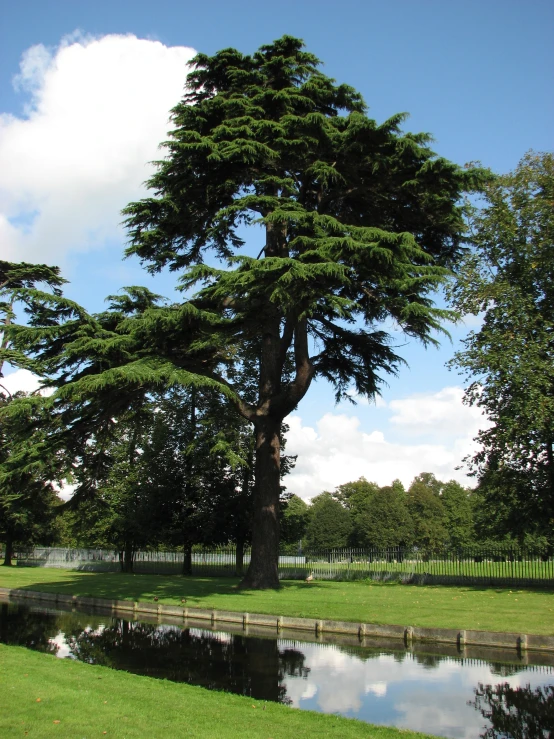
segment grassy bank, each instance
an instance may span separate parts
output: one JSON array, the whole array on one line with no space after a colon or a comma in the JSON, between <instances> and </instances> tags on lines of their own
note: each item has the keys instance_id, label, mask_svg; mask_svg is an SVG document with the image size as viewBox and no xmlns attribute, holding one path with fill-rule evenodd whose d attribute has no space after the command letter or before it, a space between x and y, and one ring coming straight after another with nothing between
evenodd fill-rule
<instances>
[{"instance_id":1,"label":"grassy bank","mask_svg":"<svg viewBox=\"0 0 554 739\"><path fill-rule=\"evenodd\" d=\"M554 595L553 591L443 586L421 586L377 583L316 581L309 584L298 581L284 581L279 591L237 591L237 581L230 578L187 578L179 576L131 575L116 573L93 573L56 569L15 567L9 568L0 567L0 587L23 588L76 595L144 601L153 601L156 596L160 603L178 604L186 597L187 606L315 618L428 627L520 632L532 634L554 635Z\"/></svg>"},{"instance_id":2,"label":"grassy bank","mask_svg":"<svg viewBox=\"0 0 554 739\"><path fill-rule=\"evenodd\" d=\"M114 739L191 737L206 738L278 739L327 737L383 739L422 739L428 735L386 727L376 727L355 720L293 709L280 704L262 702L231 694L214 692L192 686L138 676L29 651L23 648L0 645L0 736L5 738L30 736L38 739L110 737Z\"/></svg>"}]
</instances>

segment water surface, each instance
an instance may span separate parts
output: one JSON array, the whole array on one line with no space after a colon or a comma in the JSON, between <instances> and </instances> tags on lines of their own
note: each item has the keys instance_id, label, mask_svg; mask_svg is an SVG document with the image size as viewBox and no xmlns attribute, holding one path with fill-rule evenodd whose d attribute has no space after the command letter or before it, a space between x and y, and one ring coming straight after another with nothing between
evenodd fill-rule
<instances>
[{"instance_id":1,"label":"water surface","mask_svg":"<svg viewBox=\"0 0 554 739\"><path fill-rule=\"evenodd\" d=\"M51 653L61 658L69 658L135 673L237 693L259 701L277 701L294 707L344 715L373 723L390 725L459 739L478 739L491 724L473 704L479 683L492 688L506 684L519 701L517 721L526 721L525 712L544 713L538 720L544 732L536 736L548 738L553 731L554 691L537 702L534 691L539 688L547 691L554 682L554 668L548 665L528 666L514 653L506 652L506 661L492 661L376 647L343 646L233 634L190 625L187 621L181 626L132 621L106 615L71 612L3 603L0 607L0 641ZM480 703L487 710L491 696ZM507 736L502 732L491 736Z\"/></svg>"}]
</instances>

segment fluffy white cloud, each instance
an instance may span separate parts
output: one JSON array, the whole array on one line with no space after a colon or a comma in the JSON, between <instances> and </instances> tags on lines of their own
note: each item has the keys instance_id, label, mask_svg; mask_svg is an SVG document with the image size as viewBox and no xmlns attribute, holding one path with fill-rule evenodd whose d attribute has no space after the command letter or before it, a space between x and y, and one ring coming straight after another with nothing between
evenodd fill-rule
<instances>
[{"instance_id":1,"label":"fluffy white cloud","mask_svg":"<svg viewBox=\"0 0 554 739\"><path fill-rule=\"evenodd\" d=\"M24 369L19 369L8 374L4 378L0 378L0 385L4 388L11 394L21 391L26 392L33 392L40 387L39 378L28 370Z\"/></svg>"},{"instance_id":2,"label":"fluffy white cloud","mask_svg":"<svg viewBox=\"0 0 554 739\"><path fill-rule=\"evenodd\" d=\"M480 429L484 427L485 420L480 409L462 404L464 392L461 387L456 386L444 388L435 393L426 393L416 394L406 398L389 401L388 407L394 412L389 422L404 432L415 436L420 435L427 435L431 432L438 437L468 435L475 436Z\"/></svg>"},{"instance_id":3,"label":"fluffy white cloud","mask_svg":"<svg viewBox=\"0 0 554 739\"><path fill-rule=\"evenodd\" d=\"M301 416L293 415L287 420L290 430L287 436L287 453L298 455L297 465L286 480L288 490L306 499L344 483L364 477L381 485L389 484L397 477L407 486L417 474L424 471L431 472L443 480L455 479L465 485L472 484L465 470L456 470L463 458L476 449L473 439L486 422L479 412L462 404L462 388L445 388L437 393L419 394L399 400L391 400L386 406L392 413L389 428L376 429L368 433L362 431L360 417L344 413L326 413L317 423L315 428L304 425ZM425 442L405 439L397 433L400 428L411 436L425 434Z\"/></svg>"},{"instance_id":4,"label":"fluffy white cloud","mask_svg":"<svg viewBox=\"0 0 554 739\"><path fill-rule=\"evenodd\" d=\"M99 38L74 37L67 37L53 52L39 44L25 52L14 85L30 97L23 117L0 115L0 236L3 256L8 259L60 263L70 249L73 253L105 246L106 242L120 235L120 210L130 201L142 195L142 183L152 172L150 161L160 157L158 143L167 138L169 111L182 96L188 63L195 51L186 47L166 47L161 43L132 36L110 35Z\"/></svg>"}]
</instances>

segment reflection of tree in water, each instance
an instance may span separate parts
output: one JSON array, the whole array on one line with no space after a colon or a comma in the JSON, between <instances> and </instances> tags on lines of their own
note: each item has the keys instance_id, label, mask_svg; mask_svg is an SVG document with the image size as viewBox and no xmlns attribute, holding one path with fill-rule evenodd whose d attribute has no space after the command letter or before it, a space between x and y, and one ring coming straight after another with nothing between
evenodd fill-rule
<instances>
[{"instance_id":1,"label":"reflection of tree in water","mask_svg":"<svg viewBox=\"0 0 554 739\"><path fill-rule=\"evenodd\" d=\"M250 696L256 699L292 703L286 694L286 677L306 677L310 670L305 665L305 655L297 649L289 646L280 650L277 640L237 636L226 638L207 632L99 617L86 617L88 626L83 627L83 614L35 613L24 607L0 604L0 642L23 646L42 652L57 653L58 647L50 641L60 632L64 634L72 656L84 662L106 666L135 673L189 683Z\"/></svg>"},{"instance_id":2,"label":"reflection of tree in water","mask_svg":"<svg viewBox=\"0 0 554 739\"><path fill-rule=\"evenodd\" d=\"M424 654L418 653L414 653L414 658L417 664L422 666L426 669L435 669L444 661L449 661L449 658L440 657L436 655Z\"/></svg>"},{"instance_id":3,"label":"reflection of tree in water","mask_svg":"<svg viewBox=\"0 0 554 739\"><path fill-rule=\"evenodd\" d=\"M3 602L0 606L0 643L23 646L37 651L56 654L57 648L55 644L49 642L59 631L57 624L57 615L53 614L34 613L27 609L19 609Z\"/></svg>"},{"instance_id":4,"label":"reflection of tree in water","mask_svg":"<svg viewBox=\"0 0 554 739\"><path fill-rule=\"evenodd\" d=\"M148 624L117 619L101 631L84 630L67 638L73 655L81 661L100 664L132 672L246 695L259 699L289 703L284 682L285 676L305 676L308 670L304 666L305 655L295 649L289 648L279 651L277 640L254 638L236 635L224 640L215 634L174 627L158 627Z\"/></svg>"},{"instance_id":5,"label":"reflection of tree in water","mask_svg":"<svg viewBox=\"0 0 554 739\"><path fill-rule=\"evenodd\" d=\"M59 634L80 633L83 629L83 615L78 613L70 613L46 612L42 610L35 611L26 606L4 603L0 605L0 643L23 646L37 651L55 654L59 651L56 644L49 641ZM87 621L93 629L105 619L98 617L87 616Z\"/></svg>"},{"instance_id":6,"label":"reflection of tree in water","mask_svg":"<svg viewBox=\"0 0 554 739\"><path fill-rule=\"evenodd\" d=\"M353 656L362 662L366 662L372 659L377 659L382 656L391 656L397 664L402 664L408 660L413 660L426 669L433 669L437 667L444 661L451 658L427 653L401 651L392 651L385 649L375 649L365 647L337 646L340 652Z\"/></svg>"},{"instance_id":7,"label":"reflection of tree in water","mask_svg":"<svg viewBox=\"0 0 554 739\"><path fill-rule=\"evenodd\" d=\"M490 663L490 668L491 674L496 675L500 677L509 677L515 674L521 670L521 666L509 664L495 663Z\"/></svg>"},{"instance_id":8,"label":"reflection of tree in water","mask_svg":"<svg viewBox=\"0 0 554 739\"><path fill-rule=\"evenodd\" d=\"M498 684L494 686L479 684L475 691L476 700L469 704L480 711L483 717L489 720L491 726L481 735L482 739L554 739L554 686L539 687L534 690L529 686L517 688L511 687L508 683Z\"/></svg>"}]
</instances>

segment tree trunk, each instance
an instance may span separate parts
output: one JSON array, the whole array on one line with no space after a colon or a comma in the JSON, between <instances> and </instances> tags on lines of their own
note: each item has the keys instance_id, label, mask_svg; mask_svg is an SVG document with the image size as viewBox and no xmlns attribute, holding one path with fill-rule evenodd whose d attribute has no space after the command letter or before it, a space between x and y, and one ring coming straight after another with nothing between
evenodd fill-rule
<instances>
[{"instance_id":1,"label":"tree trunk","mask_svg":"<svg viewBox=\"0 0 554 739\"><path fill-rule=\"evenodd\" d=\"M13 550L13 540L11 536L7 535L5 543L5 555L4 559L3 566L12 566Z\"/></svg>"},{"instance_id":2,"label":"tree trunk","mask_svg":"<svg viewBox=\"0 0 554 739\"><path fill-rule=\"evenodd\" d=\"M123 570L126 573L133 573L134 555L132 544L130 542L126 542L124 551Z\"/></svg>"},{"instance_id":3,"label":"tree trunk","mask_svg":"<svg viewBox=\"0 0 554 739\"><path fill-rule=\"evenodd\" d=\"M242 577L244 573L243 571L244 565L244 555L245 541L243 537L238 537L236 543L236 555L235 574L240 577Z\"/></svg>"},{"instance_id":4,"label":"tree trunk","mask_svg":"<svg viewBox=\"0 0 554 739\"><path fill-rule=\"evenodd\" d=\"M280 584L278 576L280 474L280 440L279 435L281 419L267 417L256 422L256 446L254 502L251 561L247 572L239 587L253 589L278 588Z\"/></svg>"},{"instance_id":5,"label":"tree trunk","mask_svg":"<svg viewBox=\"0 0 554 739\"><path fill-rule=\"evenodd\" d=\"M183 546L183 555L184 553L182 574L188 576L192 575L192 544L185 539Z\"/></svg>"},{"instance_id":6,"label":"tree trunk","mask_svg":"<svg viewBox=\"0 0 554 739\"><path fill-rule=\"evenodd\" d=\"M546 445L547 457L548 471L549 489L547 505L547 514L550 518L554 517L554 441L550 434Z\"/></svg>"}]
</instances>

